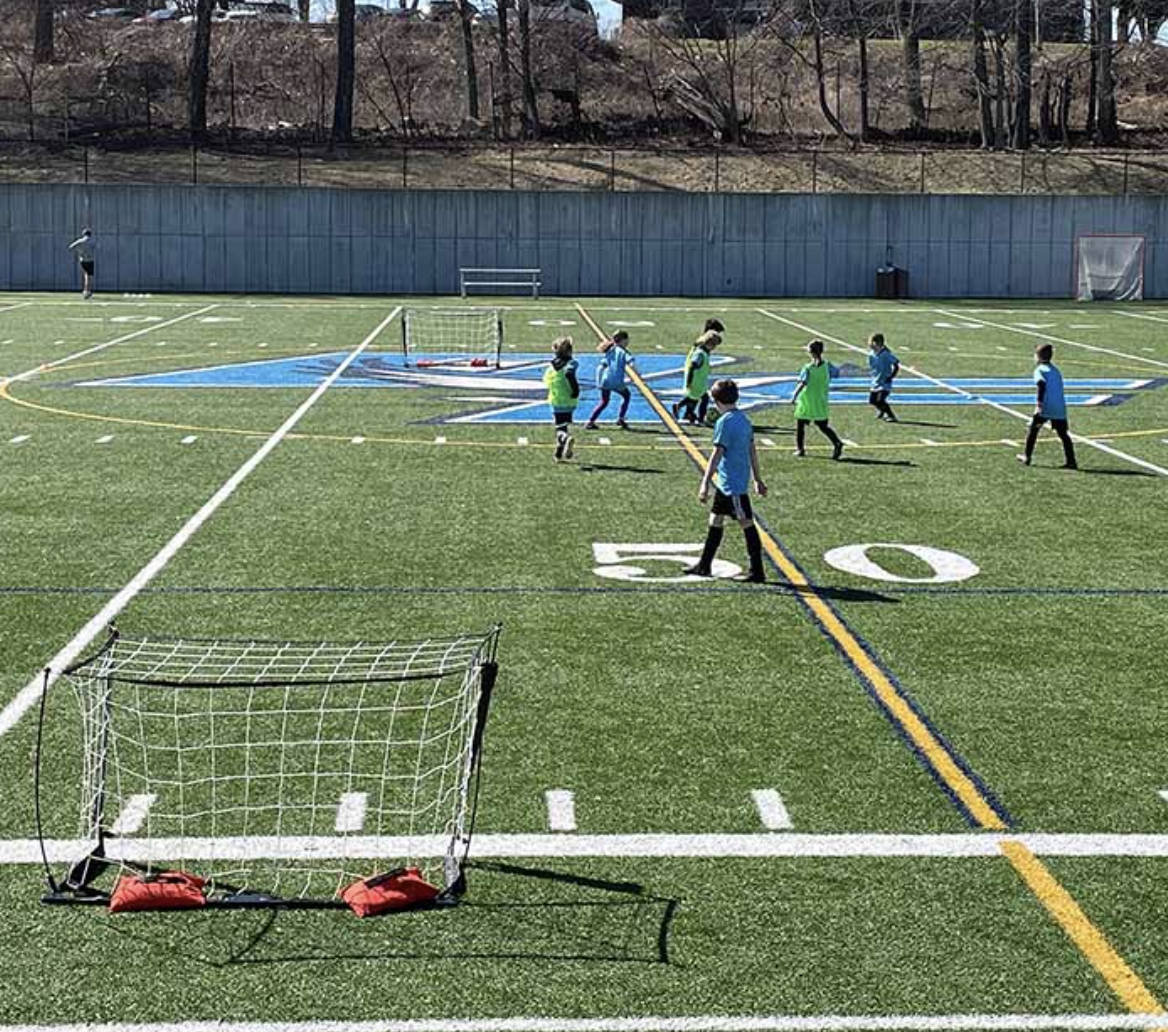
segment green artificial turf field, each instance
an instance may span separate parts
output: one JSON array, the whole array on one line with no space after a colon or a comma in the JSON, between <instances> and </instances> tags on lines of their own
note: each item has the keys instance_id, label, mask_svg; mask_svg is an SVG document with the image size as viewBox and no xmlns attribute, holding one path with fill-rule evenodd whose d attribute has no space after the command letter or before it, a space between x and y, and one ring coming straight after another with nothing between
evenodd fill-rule
<instances>
[{"instance_id":1,"label":"green artificial turf field","mask_svg":"<svg viewBox=\"0 0 1168 1032\"><path fill-rule=\"evenodd\" d=\"M1168 712L1162 694L1168 613L1168 305L953 302L428 299L66 296L0 294L0 436L3 644L0 672L0 1028L96 1024L279 1032L467 1029L471 1032L1168 1027ZM40 669L97 649L111 615L124 633L171 637L379 642L503 628L465 900L459 907L361 921L343 909L112 915L97 907L43 907L32 776ZM771 493L755 505L767 533L768 586L729 580L746 562L741 532L728 525L717 579L685 578L705 533L695 460L709 451L711 431L672 420L685 350L710 315L727 324L717 372L740 381ZM401 309L496 305L504 318L503 370L401 364ZM81 725L62 680L46 698L43 795L49 845L60 853L77 834ZM1059 442L1045 430L1030 469L1015 461L1032 407L1033 347L1051 341L1068 386L1081 471L1062 471ZM831 421L848 445L839 463L812 427L807 458L794 458L790 390L812 336L842 370ZM572 462L555 463L538 362L559 333L575 335L584 384ZM618 398L587 432L596 333L628 329L642 379L625 431L614 426ZM866 403L865 339L880 329L904 366L892 402L901 422L879 423Z\"/></svg>"}]
</instances>

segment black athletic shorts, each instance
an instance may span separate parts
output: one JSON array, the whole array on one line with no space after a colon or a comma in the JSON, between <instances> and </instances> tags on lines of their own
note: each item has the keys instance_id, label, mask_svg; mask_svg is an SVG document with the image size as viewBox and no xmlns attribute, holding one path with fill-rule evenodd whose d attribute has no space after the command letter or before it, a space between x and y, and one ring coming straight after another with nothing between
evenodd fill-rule
<instances>
[{"instance_id":1,"label":"black athletic shorts","mask_svg":"<svg viewBox=\"0 0 1168 1032\"><path fill-rule=\"evenodd\" d=\"M871 390L869 394L869 404L874 405L878 405L886 401L891 392L889 389L880 389L878 390Z\"/></svg>"},{"instance_id":2,"label":"black athletic shorts","mask_svg":"<svg viewBox=\"0 0 1168 1032\"><path fill-rule=\"evenodd\" d=\"M1034 430L1040 428L1049 421L1052 427L1056 432L1066 432L1069 428L1068 420L1064 419L1054 419L1036 414L1031 418L1031 426Z\"/></svg>"},{"instance_id":3,"label":"black athletic shorts","mask_svg":"<svg viewBox=\"0 0 1168 1032\"><path fill-rule=\"evenodd\" d=\"M753 519L753 515L750 498L748 494L728 495L715 488L711 509L713 514L740 519Z\"/></svg>"},{"instance_id":4,"label":"black athletic shorts","mask_svg":"<svg viewBox=\"0 0 1168 1032\"><path fill-rule=\"evenodd\" d=\"M81 260L80 265L82 270L86 275L93 276L95 271L95 262L92 260Z\"/></svg>"},{"instance_id":5,"label":"black athletic shorts","mask_svg":"<svg viewBox=\"0 0 1168 1032\"><path fill-rule=\"evenodd\" d=\"M553 412L555 426L558 427L572 424L574 414L574 410L559 410Z\"/></svg>"}]
</instances>

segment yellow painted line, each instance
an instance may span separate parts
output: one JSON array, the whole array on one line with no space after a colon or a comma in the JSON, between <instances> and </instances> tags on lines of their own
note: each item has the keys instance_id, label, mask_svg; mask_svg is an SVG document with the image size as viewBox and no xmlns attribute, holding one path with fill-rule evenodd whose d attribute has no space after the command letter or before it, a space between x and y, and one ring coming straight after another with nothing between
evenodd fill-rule
<instances>
[{"instance_id":1,"label":"yellow painted line","mask_svg":"<svg viewBox=\"0 0 1168 1032\"><path fill-rule=\"evenodd\" d=\"M812 591L799 594L801 599L822 627L866 678L899 725L950 789L962 803L980 827L990 830L1006 830L1006 825L972 779L962 770L924 722L914 711L885 672L874 662L855 637L824 599ZM627 372L635 385L695 463L704 468L707 458L700 448L693 442L641 376L630 366ZM808 580L765 529L759 524L758 529L764 548L788 581L796 587L810 588ZM605 334L584 308L578 305L578 311L601 340Z\"/></svg>"},{"instance_id":2,"label":"yellow painted line","mask_svg":"<svg viewBox=\"0 0 1168 1032\"><path fill-rule=\"evenodd\" d=\"M1037 856L1024 843L1006 839L999 844L1002 852L1046 909L1131 1013L1164 1015L1165 1009L1112 946L1102 932L1092 923L1073 898Z\"/></svg>"}]
</instances>

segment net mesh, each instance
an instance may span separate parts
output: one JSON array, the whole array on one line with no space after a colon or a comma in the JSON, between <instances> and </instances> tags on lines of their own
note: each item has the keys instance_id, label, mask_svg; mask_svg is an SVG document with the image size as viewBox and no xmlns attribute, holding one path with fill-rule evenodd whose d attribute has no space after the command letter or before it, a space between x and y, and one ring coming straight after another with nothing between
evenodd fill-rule
<instances>
[{"instance_id":1,"label":"net mesh","mask_svg":"<svg viewBox=\"0 0 1168 1032\"><path fill-rule=\"evenodd\" d=\"M485 634L406 643L309 643L176 640L114 637L100 653L65 673L81 709L84 752L79 807L80 835L119 863L150 868L178 866L209 879L218 892L251 891L288 899L330 899L355 880L405 864L417 864L432 883L449 889L458 878L468 842L469 799L485 666L494 663L497 629Z\"/></svg>"},{"instance_id":2,"label":"net mesh","mask_svg":"<svg viewBox=\"0 0 1168 1032\"><path fill-rule=\"evenodd\" d=\"M502 343L502 322L499 310L492 308L446 309L407 309L403 316L403 348L407 362L459 362L480 359L493 368L499 365Z\"/></svg>"},{"instance_id":3,"label":"net mesh","mask_svg":"<svg viewBox=\"0 0 1168 1032\"><path fill-rule=\"evenodd\" d=\"M1146 243L1142 236L1082 236L1077 239L1077 299L1081 301L1137 301L1143 298L1144 248Z\"/></svg>"}]
</instances>

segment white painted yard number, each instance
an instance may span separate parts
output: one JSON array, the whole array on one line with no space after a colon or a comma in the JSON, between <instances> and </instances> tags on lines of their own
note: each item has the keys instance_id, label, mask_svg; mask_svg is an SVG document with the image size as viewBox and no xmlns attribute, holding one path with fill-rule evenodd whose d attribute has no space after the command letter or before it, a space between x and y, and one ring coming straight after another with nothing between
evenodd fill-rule
<instances>
[{"instance_id":1,"label":"white painted yard number","mask_svg":"<svg viewBox=\"0 0 1168 1032\"><path fill-rule=\"evenodd\" d=\"M698 582L704 578L682 573L666 576L651 576L639 563L652 560L679 564L684 568L697 563L702 551L702 544L621 543L593 543L595 559L599 565L593 571L597 576L619 580L660 583ZM740 566L716 558L711 569L715 578L730 578L741 572Z\"/></svg>"},{"instance_id":2,"label":"white painted yard number","mask_svg":"<svg viewBox=\"0 0 1168 1032\"><path fill-rule=\"evenodd\" d=\"M972 561L956 553L921 545L880 543L870 543L845 546L829 550L824 557L827 563L836 569L869 579L880 581L925 584L946 583L964 581L978 574L980 570ZM867 556L868 551L875 548L899 550L914 556L930 566L934 572L932 577L906 577L891 573Z\"/></svg>"}]
</instances>

